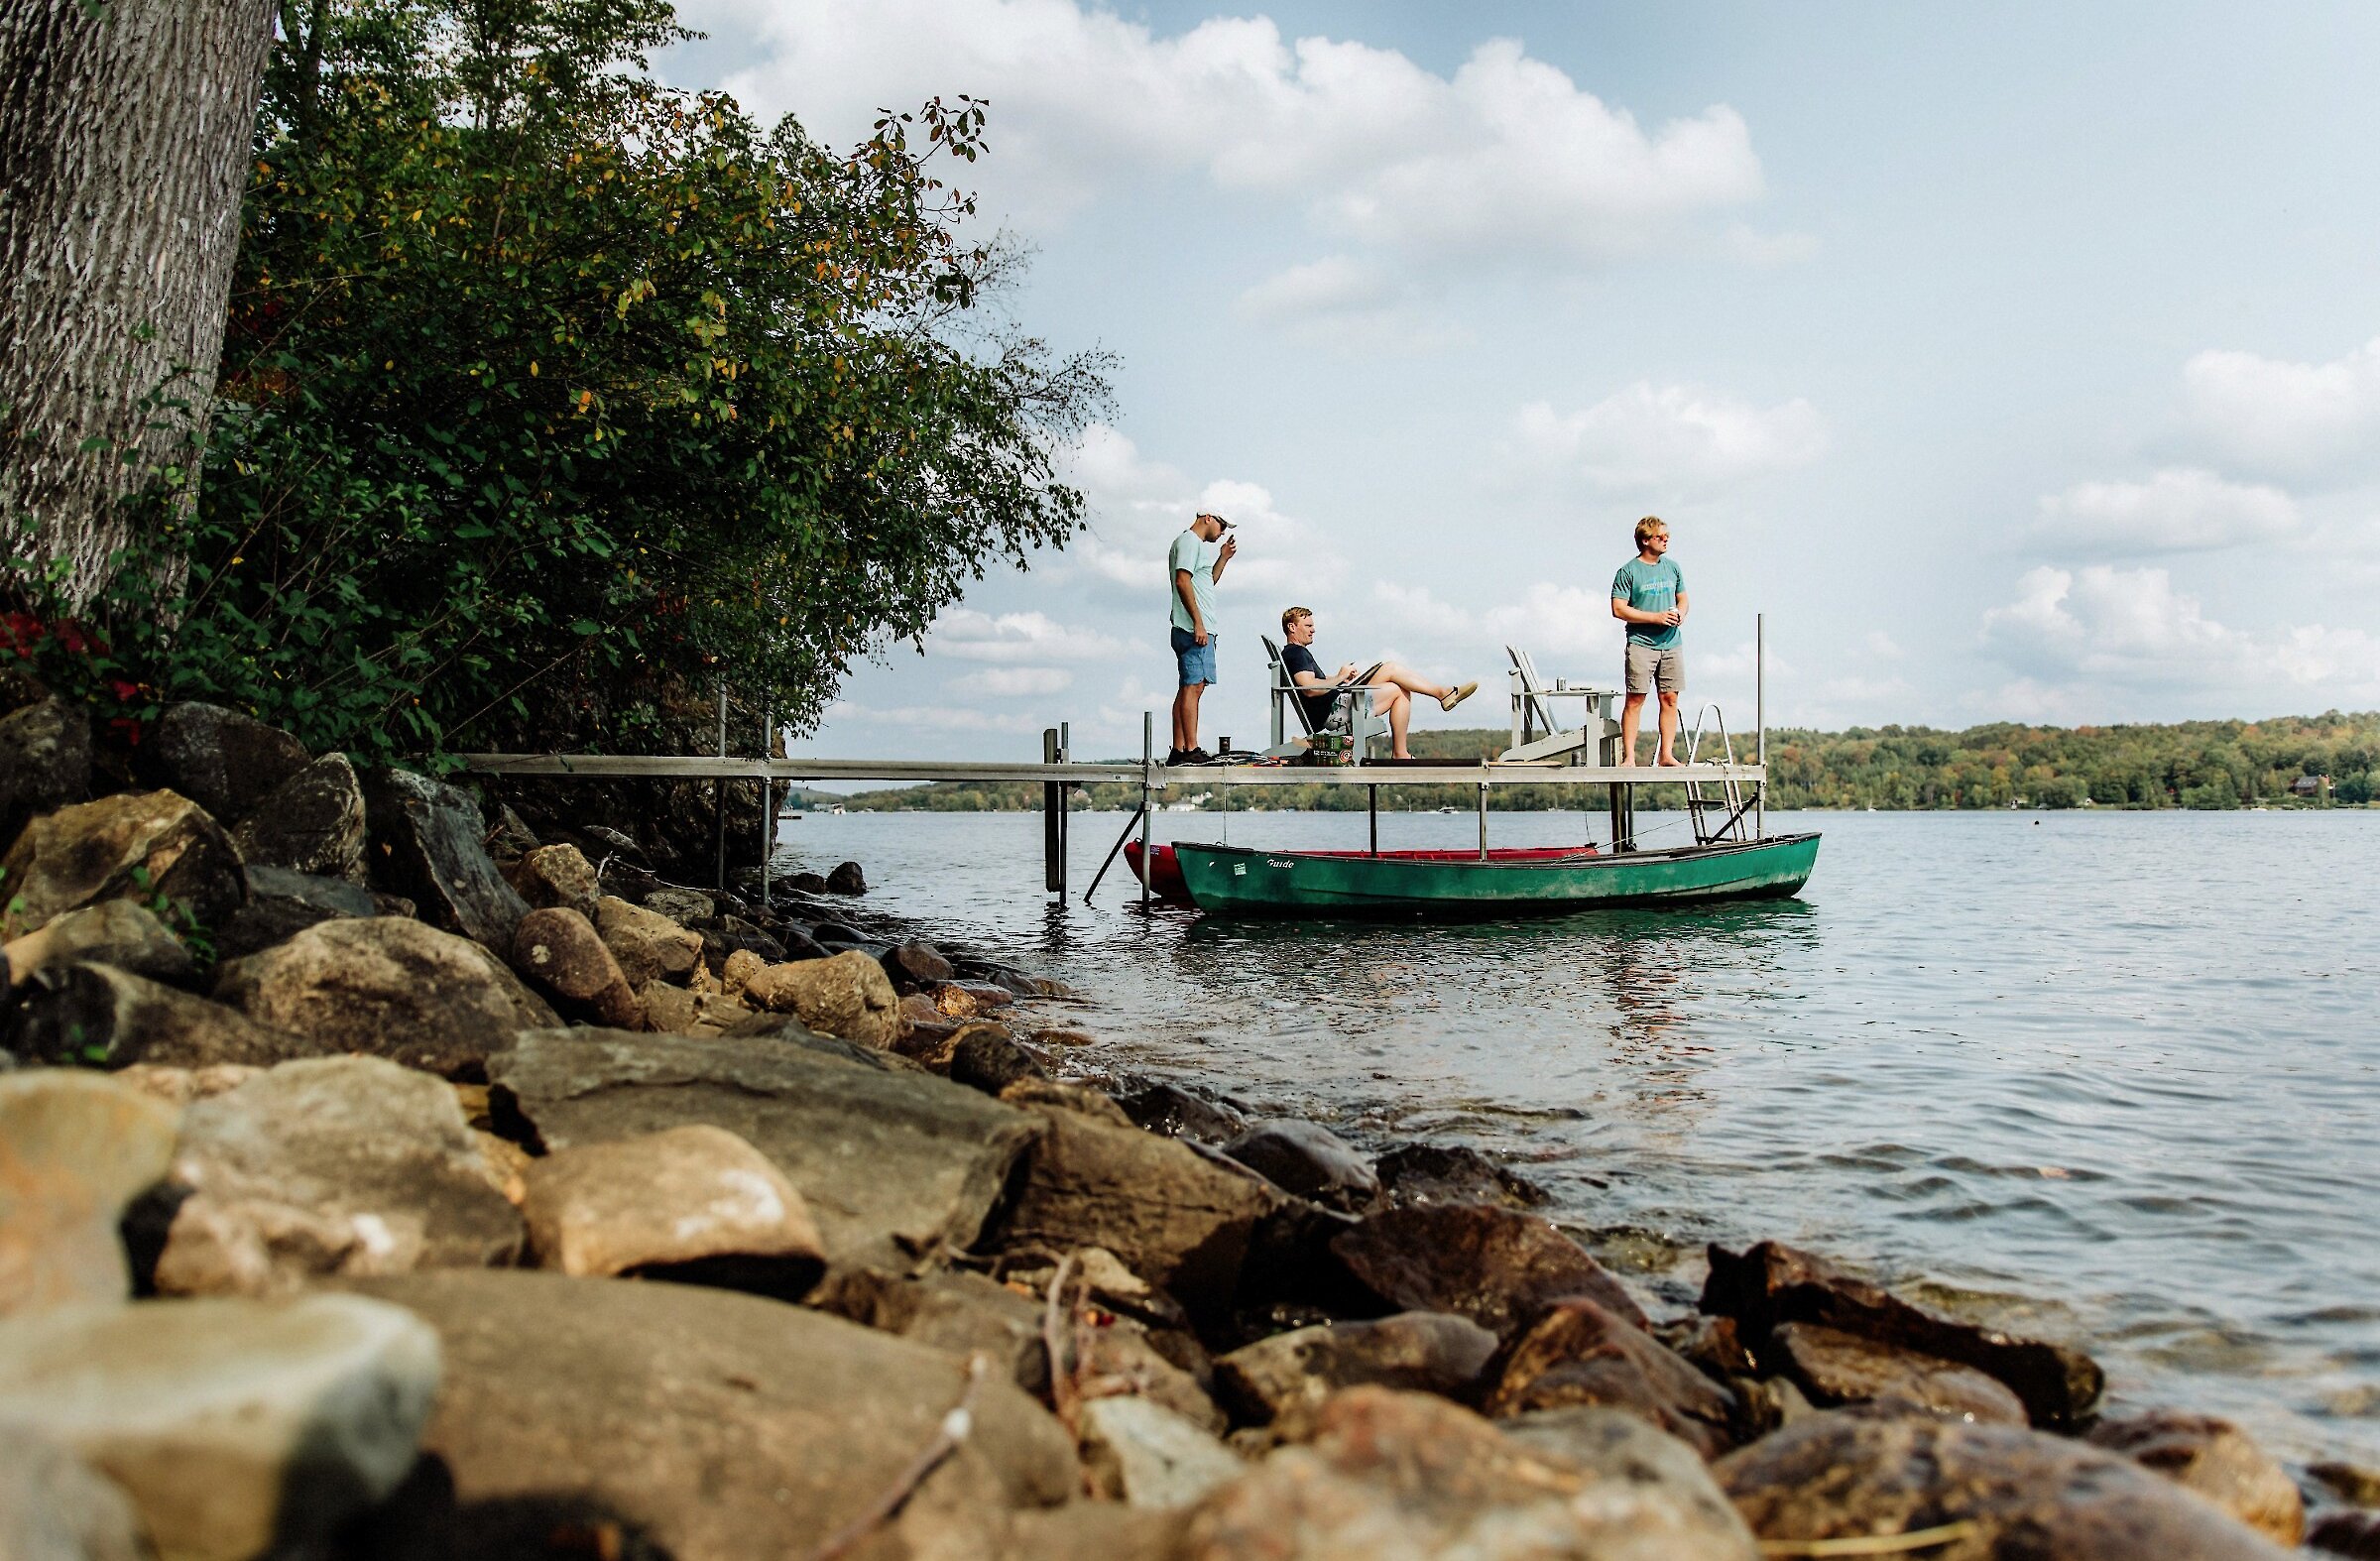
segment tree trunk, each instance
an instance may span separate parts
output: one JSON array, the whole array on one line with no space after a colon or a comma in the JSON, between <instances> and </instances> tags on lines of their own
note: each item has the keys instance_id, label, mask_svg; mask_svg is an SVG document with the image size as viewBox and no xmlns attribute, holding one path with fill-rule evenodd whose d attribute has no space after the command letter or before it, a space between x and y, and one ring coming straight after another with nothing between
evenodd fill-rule
<instances>
[{"instance_id":1,"label":"tree trunk","mask_svg":"<svg viewBox=\"0 0 2380 1561\"><path fill-rule=\"evenodd\" d=\"M37 523L32 551L42 562L65 561L67 601L84 606L130 534L118 502L170 465L184 465L195 482L192 435L201 435L218 365L260 84L272 41L273 0L0 0L0 516ZM185 403L186 416L155 403Z\"/></svg>"}]
</instances>

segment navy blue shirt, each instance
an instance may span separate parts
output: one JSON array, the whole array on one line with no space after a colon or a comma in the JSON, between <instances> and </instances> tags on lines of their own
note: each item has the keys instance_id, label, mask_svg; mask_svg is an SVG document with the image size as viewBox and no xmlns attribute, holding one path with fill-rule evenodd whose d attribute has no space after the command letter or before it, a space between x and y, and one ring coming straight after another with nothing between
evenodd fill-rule
<instances>
[{"instance_id":1,"label":"navy blue shirt","mask_svg":"<svg viewBox=\"0 0 2380 1561\"><path fill-rule=\"evenodd\" d=\"M1328 681L1328 677L1308 648L1292 644L1283 648L1282 662L1294 685L1296 676L1302 672ZM1327 722L1338 695L1334 692L1311 693L1301 690L1298 695L1311 728L1318 730Z\"/></svg>"}]
</instances>

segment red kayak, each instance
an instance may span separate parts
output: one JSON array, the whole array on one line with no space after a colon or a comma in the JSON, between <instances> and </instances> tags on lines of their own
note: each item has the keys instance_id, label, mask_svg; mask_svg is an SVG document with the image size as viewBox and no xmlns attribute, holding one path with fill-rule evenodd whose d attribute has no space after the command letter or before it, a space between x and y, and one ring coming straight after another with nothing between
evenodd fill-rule
<instances>
[{"instance_id":1,"label":"red kayak","mask_svg":"<svg viewBox=\"0 0 2380 1561\"><path fill-rule=\"evenodd\" d=\"M1130 870L1146 879L1151 895L1172 903L1193 904L1172 845L1158 844L1152 848L1153 875L1141 875L1140 841L1136 838L1128 839L1123 850ZM1321 851L1298 851L1298 856L1366 857L1414 862L1475 862L1483 860L1479 850L1459 849L1386 850L1375 853L1363 850ZM1598 854L1595 845L1490 849L1484 859L1494 863L1548 862Z\"/></svg>"}]
</instances>

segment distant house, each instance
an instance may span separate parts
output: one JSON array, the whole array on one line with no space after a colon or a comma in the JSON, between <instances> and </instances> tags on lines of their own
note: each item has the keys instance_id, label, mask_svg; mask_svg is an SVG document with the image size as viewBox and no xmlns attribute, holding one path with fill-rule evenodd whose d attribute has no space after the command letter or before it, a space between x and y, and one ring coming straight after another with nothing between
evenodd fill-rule
<instances>
[{"instance_id":1,"label":"distant house","mask_svg":"<svg viewBox=\"0 0 2380 1561\"><path fill-rule=\"evenodd\" d=\"M2331 781L2327 776L2302 776L2291 783L2290 794L2294 797L2319 800L2329 791Z\"/></svg>"}]
</instances>

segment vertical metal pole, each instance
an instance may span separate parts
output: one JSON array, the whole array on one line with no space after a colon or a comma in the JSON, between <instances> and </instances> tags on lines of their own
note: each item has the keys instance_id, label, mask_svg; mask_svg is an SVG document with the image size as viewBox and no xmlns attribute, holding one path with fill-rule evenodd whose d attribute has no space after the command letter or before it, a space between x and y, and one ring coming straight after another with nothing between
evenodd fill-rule
<instances>
[{"instance_id":1,"label":"vertical metal pole","mask_svg":"<svg viewBox=\"0 0 2380 1561\"><path fill-rule=\"evenodd\" d=\"M1070 838L1070 809L1072 784L1062 781L1059 788L1059 824L1058 841L1059 875L1062 886L1067 879ZM1061 765L1071 765L1070 722L1060 722L1058 756Z\"/></svg>"},{"instance_id":2,"label":"vertical metal pole","mask_svg":"<svg viewBox=\"0 0 2380 1561\"><path fill-rule=\"evenodd\" d=\"M1140 851L1141 904L1144 911L1150 899L1149 884L1154 872L1150 854L1150 813L1153 808L1153 712L1144 711L1144 743L1140 823L1141 829Z\"/></svg>"},{"instance_id":3,"label":"vertical metal pole","mask_svg":"<svg viewBox=\"0 0 2380 1561\"><path fill-rule=\"evenodd\" d=\"M1379 855L1378 840L1377 807L1378 801L1378 785L1368 785L1369 836L1369 854L1375 858Z\"/></svg>"},{"instance_id":4,"label":"vertical metal pole","mask_svg":"<svg viewBox=\"0 0 2380 1561\"><path fill-rule=\"evenodd\" d=\"M1488 813L1489 786L1487 780L1483 779L1478 783L1479 851L1481 862L1488 859Z\"/></svg>"},{"instance_id":5,"label":"vertical metal pole","mask_svg":"<svg viewBox=\"0 0 2380 1561\"><path fill-rule=\"evenodd\" d=\"M727 778L723 773L714 781L715 818L715 887L723 891L727 888L726 800ZM723 677L717 688L718 757L723 760L728 756L727 716L728 712L728 692Z\"/></svg>"},{"instance_id":6,"label":"vertical metal pole","mask_svg":"<svg viewBox=\"0 0 2380 1561\"><path fill-rule=\"evenodd\" d=\"M764 909L769 908L771 896L771 866L777 823L777 800L774 779L764 772L761 788L761 855L760 874L761 904ZM773 712L764 712L761 755L765 764L774 758L774 737Z\"/></svg>"},{"instance_id":7,"label":"vertical metal pole","mask_svg":"<svg viewBox=\"0 0 2380 1561\"><path fill-rule=\"evenodd\" d=\"M1060 835L1063 801L1060 784L1054 780L1045 780L1041 788L1044 818L1045 887L1048 892L1062 895L1065 890L1061 857ZM1059 753L1059 730L1053 726L1042 733L1042 763L1054 767Z\"/></svg>"},{"instance_id":8,"label":"vertical metal pole","mask_svg":"<svg viewBox=\"0 0 2380 1561\"><path fill-rule=\"evenodd\" d=\"M1764 612L1755 617L1755 698L1756 720L1756 761L1762 768L1762 777L1755 794L1754 813L1756 839L1765 839L1764 819L1766 780L1764 686Z\"/></svg>"}]
</instances>

